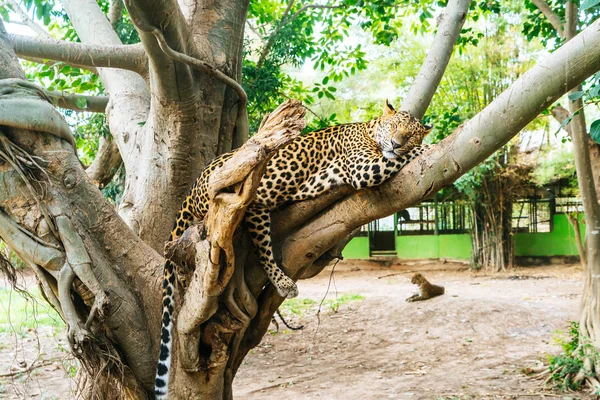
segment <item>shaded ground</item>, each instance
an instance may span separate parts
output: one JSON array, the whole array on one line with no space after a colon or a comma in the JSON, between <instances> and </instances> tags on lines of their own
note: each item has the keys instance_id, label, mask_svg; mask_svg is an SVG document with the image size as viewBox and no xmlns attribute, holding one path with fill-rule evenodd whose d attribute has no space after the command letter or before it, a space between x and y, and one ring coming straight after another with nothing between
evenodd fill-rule
<instances>
[{"instance_id":1,"label":"shaded ground","mask_svg":"<svg viewBox=\"0 0 600 400\"><path fill-rule=\"evenodd\" d=\"M303 323L305 330L291 332L280 325L280 333L267 335L261 344L248 356L235 381L233 394L240 399L393 399L504 399L564 399L565 395L540 389L540 382L528 379L521 372L522 368L533 365L547 353L554 354L560 350L551 340L556 329L566 329L568 320L576 320L582 286L581 273L577 266L559 266L528 268L491 276L470 273L464 265L456 264L408 263L390 266L366 262L342 262L336 267L327 298L317 319L316 311L327 290L330 280L330 268L315 278L300 283L300 292L305 301L286 305L282 311L294 324ZM0 379L2 391L0 399L47 398L67 399L74 386L69 360L54 362L30 374ZM17 336L0 332L0 375L18 367L18 362L33 357L38 350L23 355L22 349L36 348L35 329ZM412 271L422 271L432 282L446 286L446 295L421 303L407 303L403 300L416 289L409 281ZM62 335L37 329L44 359L64 358ZM569 398L589 398L581 394L569 394ZM292 314L300 308L303 317Z\"/></svg>"}]
</instances>

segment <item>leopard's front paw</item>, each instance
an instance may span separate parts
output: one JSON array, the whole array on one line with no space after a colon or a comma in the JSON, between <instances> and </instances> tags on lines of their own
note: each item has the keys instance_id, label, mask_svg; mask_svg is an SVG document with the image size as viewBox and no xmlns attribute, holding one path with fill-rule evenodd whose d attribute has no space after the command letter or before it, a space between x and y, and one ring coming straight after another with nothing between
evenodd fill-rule
<instances>
[{"instance_id":1,"label":"leopard's front paw","mask_svg":"<svg viewBox=\"0 0 600 400\"><path fill-rule=\"evenodd\" d=\"M282 297L290 299L298 296L299 292L296 284L293 280L286 276L284 277L276 283L276 287L279 295Z\"/></svg>"}]
</instances>

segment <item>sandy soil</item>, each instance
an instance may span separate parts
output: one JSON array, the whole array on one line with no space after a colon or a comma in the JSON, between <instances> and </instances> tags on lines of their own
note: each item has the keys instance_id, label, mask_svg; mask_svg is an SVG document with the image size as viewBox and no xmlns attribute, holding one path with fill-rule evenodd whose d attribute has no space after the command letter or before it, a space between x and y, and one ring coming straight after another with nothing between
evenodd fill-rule
<instances>
[{"instance_id":1,"label":"sandy soil","mask_svg":"<svg viewBox=\"0 0 600 400\"><path fill-rule=\"evenodd\" d=\"M568 265L516 269L507 273L491 275L470 273L464 265L421 262L391 265L368 262L341 262L335 269L327 299L347 293L362 294L366 299L342 305L337 312L323 308L318 319L313 308L301 320L287 314L291 322L306 325L302 331L284 331L266 336L260 346L253 350L238 373L234 386L234 397L241 399L386 399L564 399L566 395L542 389L539 382L525 377L521 370L560 350L553 342L554 331L567 328L568 321L577 319L582 282L578 266ZM74 383L69 374L68 363L57 361L26 376L1 378L1 399L47 398L67 399ZM61 357L59 336L46 332L31 332L20 338L0 333L0 374L15 368L19 362L41 352L36 350L23 353L24 348L33 348L37 339L41 343L43 359ZM425 302L407 303L403 300L416 290L409 282L412 271L422 271L432 282L446 286L446 295ZM300 283L300 296L320 302L328 289L331 268L314 278ZM576 393L565 398L588 399L587 395Z\"/></svg>"}]
</instances>

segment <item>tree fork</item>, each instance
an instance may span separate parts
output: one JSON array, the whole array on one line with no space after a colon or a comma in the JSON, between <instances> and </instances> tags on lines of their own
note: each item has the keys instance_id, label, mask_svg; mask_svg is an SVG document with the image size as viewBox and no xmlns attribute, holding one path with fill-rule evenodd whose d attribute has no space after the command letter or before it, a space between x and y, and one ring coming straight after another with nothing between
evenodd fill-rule
<instances>
[{"instance_id":1,"label":"tree fork","mask_svg":"<svg viewBox=\"0 0 600 400\"><path fill-rule=\"evenodd\" d=\"M305 125L304 117L305 109L298 101L286 101L273 112L264 118L257 135L253 137L234 153L232 157L212 173L208 183L209 207L203 225L190 227L181 238L166 245L166 256L185 268L180 280L190 282L182 298L176 321L178 350L173 355L179 362L181 369L172 369L172 373L177 396L199 398L232 398L231 385L239 364L235 363L241 350L242 357L249 350L241 346L243 336L257 313L257 292L252 292L246 283L245 272L250 244L246 235L236 231L259 185L268 161L277 150L297 137Z\"/></svg>"}]
</instances>

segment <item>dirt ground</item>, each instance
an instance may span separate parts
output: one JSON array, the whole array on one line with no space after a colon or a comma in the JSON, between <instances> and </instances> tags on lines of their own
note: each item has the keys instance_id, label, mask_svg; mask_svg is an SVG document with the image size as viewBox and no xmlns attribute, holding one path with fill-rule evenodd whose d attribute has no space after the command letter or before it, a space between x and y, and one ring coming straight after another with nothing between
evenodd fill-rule
<instances>
[{"instance_id":1,"label":"dirt ground","mask_svg":"<svg viewBox=\"0 0 600 400\"><path fill-rule=\"evenodd\" d=\"M317 304L300 319L290 314L285 315L295 324L302 323L306 327L299 331L283 330L276 334L267 334L260 345L249 354L234 383L234 397L241 399L357 399L589 399L584 393L564 394L541 388L540 382L525 377L521 370L545 359L545 354L556 354L560 350L553 340L556 330L566 330L569 320L577 320L583 275L577 265L568 265L522 268L499 274L472 273L463 264L420 262L388 265L384 263L345 261L338 264L330 283L331 267L311 280L299 282L300 297L313 299ZM70 362L57 360L26 375L0 378L0 399L68 399L75 383L71 377ZM6 333L0 335L0 376L16 368L19 362L41 353L44 360L64 357L62 333L31 332L19 337ZM432 282L446 286L446 295L425 302L408 303L404 300L416 290L409 280L413 271L422 271ZM363 295L365 299L342 304L336 312L330 307L323 307L318 319L315 310L329 287L328 300L350 293ZM43 350L26 351L37 346L37 340Z\"/></svg>"}]
</instances>

